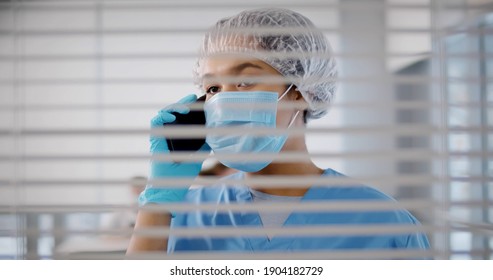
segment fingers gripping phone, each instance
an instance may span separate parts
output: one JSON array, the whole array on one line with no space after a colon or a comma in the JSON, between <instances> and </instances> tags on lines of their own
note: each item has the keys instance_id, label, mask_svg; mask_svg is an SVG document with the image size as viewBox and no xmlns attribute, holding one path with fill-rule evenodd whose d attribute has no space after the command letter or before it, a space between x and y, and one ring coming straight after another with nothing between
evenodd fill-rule
<instances>
[{"instance_id":1,"label":"fingers gripping phone","mask_svg":"<svg viewBox=\"0 0 493 280\"><path fill-rule=\"evenodd\" d=\"M171 114L176 116L175 122L163 124L167 126L170 125L205 125L206 122L203 108L203 104L206 98L206 95L202 95L204 96L199 97L195 103L196 104L201 104L200 109L196 109L192 110L187 114L180 114L175 112ZM197 151L202 147L205 142L205 137L191 138L174 138L166 136L167 144L170 151Z\"/></svg>"}]
</instances>

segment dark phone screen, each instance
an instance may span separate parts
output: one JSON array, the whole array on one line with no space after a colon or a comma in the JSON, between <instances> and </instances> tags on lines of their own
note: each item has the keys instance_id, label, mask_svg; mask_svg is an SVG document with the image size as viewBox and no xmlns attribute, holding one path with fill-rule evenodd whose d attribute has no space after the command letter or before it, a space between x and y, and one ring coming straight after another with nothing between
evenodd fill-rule
<instances>
[{"instance_id":1,"label":"dark phone screen","mask_svg":"<svg viewBox=\"0 0 493 280\"><path fill-rule=\"evenodd\" d=\"M197 151L205 142L205 138L173 138L166 135L167 144L170 151ZM171 113L176 116L175 122L163 124L166 126L171 125L205 125L206 121L205 116L202 105L201 108L192 110L187 114ZM203 104L206 98L206 94L197 99L196 103Z\"/></svg>"}]
</instances>

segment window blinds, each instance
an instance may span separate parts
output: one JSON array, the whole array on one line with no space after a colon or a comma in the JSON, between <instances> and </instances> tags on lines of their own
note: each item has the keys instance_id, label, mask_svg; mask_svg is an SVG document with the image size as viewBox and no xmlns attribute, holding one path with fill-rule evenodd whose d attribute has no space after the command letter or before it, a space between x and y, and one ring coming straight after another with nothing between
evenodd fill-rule
<instances>
[{"instance_id":1,"label":"window blinds","mask_svg":"<svg viewBox=\"0 0 493 280\"><path fill-rule=\"evenodd\" d=\"M265 210L288 209L307 211L363 211L407 208L423 223L418 229L426 233L431 243L430 251L326 251L314 253L276 253L252 254L199 252L190 254L145 253L136 258L322 258L382 258L491 259L493 244L492 126L493 8L491 1L453 0L390 0L360 1L356 0L294 1L145 1L121 0L111 1L11 1L0 2L0 259L123 258L132 228L128 226L108 227L103 224L107 216L134 215L138 208L129 188L132 176L146 176L148 171L148 138L150 133L183 136L206 135L206 128L173 128L150 132L148 123L156 111L190 93L199 93L193 85L191 72L203 32L219 19L249 8L272 6L289 8L304 14L323 30L333 47L340 71L335 101L326 117L310 122L306 129L291 129L290 134L306 134L312 160L321 168L332 168L350 176L346 178L278 177L244 180L245 184L259 183L274 187L291 187L300 183L348 185L358 183L374 187L396 198L398 203L340 201L331 203L265 205ZM263 235L268 232L283 235L391 233L408 232L406 226L369 226L305 227L286 230L277 228L179 230L173 234L225 236L242 234ZM209 205L174 204L149 207L157 211L200 209L255 210L256 205ZM165 180L158 182L163 186L181 183L203 185L215 184L217 176L196 179ZM209 154L172 153L172 160L209 159ZM299 153L278 154L278 160L294 161L303 159ZM140 234L166 236L170 229L158 228ZM240 154L235 157L255 159L263 155ZM227 128L223 133L242 133Z\"/></svg>"}]
</instances>

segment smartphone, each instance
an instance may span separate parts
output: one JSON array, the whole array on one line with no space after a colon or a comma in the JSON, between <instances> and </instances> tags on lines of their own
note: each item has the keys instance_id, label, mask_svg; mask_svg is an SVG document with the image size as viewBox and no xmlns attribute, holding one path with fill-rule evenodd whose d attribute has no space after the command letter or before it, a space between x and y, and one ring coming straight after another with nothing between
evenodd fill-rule
<instances>
[{"instance_id":1,"label":"smartphone","mask_svg":"<svg viewBox=\"0 0 493 280\"><path fill-rule=\"evenodd\" d=\"M171 125L205 125L206 121L205 118L205 114L203 108L203 104L206 98L206 94L197 99L196 104L201 104L200 108L192 110L187 114L180 114L175 112L171 114L177 116L175 122L163 124L166 126ZM205 142L205 137L191 138L171 138L166 135L167 144L170 151L197 151L202 147Z\"/></svg>"}]
</instances>

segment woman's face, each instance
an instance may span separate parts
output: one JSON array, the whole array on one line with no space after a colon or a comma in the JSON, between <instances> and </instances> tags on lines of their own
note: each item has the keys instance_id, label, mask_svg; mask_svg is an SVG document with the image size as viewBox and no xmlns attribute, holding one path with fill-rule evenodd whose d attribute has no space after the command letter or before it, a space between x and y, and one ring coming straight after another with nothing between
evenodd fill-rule
<instances>
[{"instance_id":1,"label":"woman's face","mask_svg":"<svg viewBox=\"0 0 493 280\"><path fill-rule=\"evenodd\" d=\"M257 59L226 56L222 57L212 57L204 59L201 66L202 92L206 93L206 100L217 94L224 92L245 91L264 91L277 92L279 98L286 91L288 87L285 83L281 83L282 79L282 75L276 70L266 63ZM292 109L277 109L277 128L286 128L296 111L293 107ZM289 93L284 96L278 103L291 102L302 99L300 94L292 87ZM264 80L252 82L251 80L241 81L241 77L256 79L265 77L265 82ZM276 78L277 82L273 81L269 82L269 77ZM227 81L228 78L234 78L236 81ZM297 117L301 118L302 114ZM237 82L235 78L239 78Z\"/></svg>"}]
</instances>

